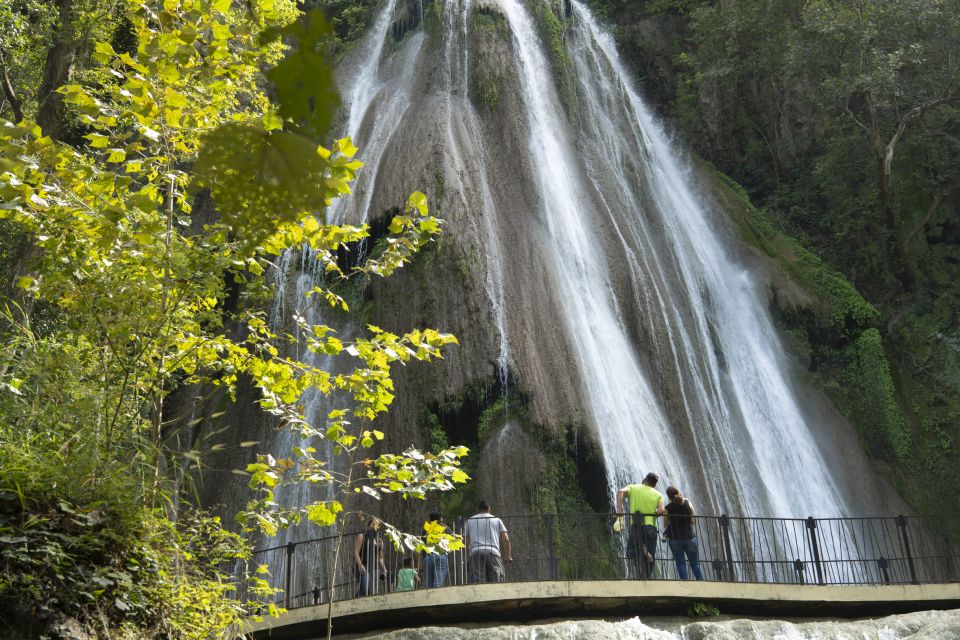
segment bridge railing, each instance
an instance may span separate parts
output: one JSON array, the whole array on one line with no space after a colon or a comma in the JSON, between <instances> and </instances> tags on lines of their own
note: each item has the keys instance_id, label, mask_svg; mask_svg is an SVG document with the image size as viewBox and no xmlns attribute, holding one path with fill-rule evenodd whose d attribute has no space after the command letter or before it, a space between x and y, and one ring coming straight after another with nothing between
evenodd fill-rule
<instances>
[{"instance_id":1,"label":"bridge railing","mask_svg":"<svg viewBox=\"0 0 960 640\"><path fill-rule=\"evenodd\" d=\"M697 516L695 526L703 578L711 581L792 584L851 585L941 583L960 581L960 553L945 540L933 537L923 518L899 516L894 517L797 519L728 517L722 516ZM618 533L614 516L606 514L541 514L516 516L500 516L508 530L514 563L505 565L506 582L557 580L605 580L632 579L644 574L639 560L629 554L634 516L626 516ZM360 577L355 566L355 541L360 531L349 531L341 538L332 536L257 550L245 570L266 564L271 585L282 590L274 602L289 609L358 597ZM368 582L368 594L395 592L397 575L407 558L424 580L424 556L407 550L396 549L387 540L383 553L385 570ZM650 579L678 580L677 566L658 520L655 562ZM448 570L445 586L468 584L466 549L446 554ZM447 524L454 533L463 534L463 518ZM248 598L241 585L240 598Z\"/></svg>"}]
</instances>

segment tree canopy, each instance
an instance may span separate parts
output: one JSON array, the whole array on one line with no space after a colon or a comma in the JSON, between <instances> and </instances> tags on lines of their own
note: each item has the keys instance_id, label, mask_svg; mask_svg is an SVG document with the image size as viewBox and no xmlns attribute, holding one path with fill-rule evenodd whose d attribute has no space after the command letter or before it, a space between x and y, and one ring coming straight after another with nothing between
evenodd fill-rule
<instances>
[{"instance_id":1,"label":"tree canopy","mask_svg":"<svg viewBox=\"0 0 960 640\"><path fill-rule=\"evenodd\" d=\"M211 637L249 611L224 596L236 585L221 563L250 555L247 539L191 504L174 470L203 452L171 450L167 436L186 419L167 410L169 395L187 384L234 393L243 384L259 389L261 409L306 439L330 439L347 459L348 474L331 473L312 447L300 448L293 460L264 451L247 469L252 501L239 517L243 530L273 533L302 519L326 527L340 521L345 495L397 493L414 498L468 479L457 465L467 449L458 446L434 452L373 453L383 435L371 423L394 399L390 368L396 362L437 359L455 337L424 327L399 336L370 325L366 335L339 338L331 326L310 326L301 318L291 334L269 325L263 303L272 294L267 274L279 254L308 246L328 274L312 291L313 303L348 311L336 284L362 273L385 277L408 262L442 230L422 194L413 193L391 223L383 250L353 268L339 266L335 255L369 236L367 226L331 225L323 214L334 199L346 196L361 163L349 138L322 145L338 101L323 43L331 34L320 14L301 15L291 0L174 0L100 4L62 1L60 22L47 39L48 59L66 37L76 46L84 9L113 16L114 38L89 41L90 58L67 74L76 81L55 88L65 105L54 136L30 119L45 112L40 102L29 104L43 80L3 68L20 83L18 108L8 99L8 112L20 120L0 122L0 221L28 260L12 263L14 292L5 301L0 362L0 452L4 467L0 483L1 599L27 619L54 608L77 616L101 632L158 628L168 637ZM25 32L24 21L53 19L42 6L4 2L0 19L18 26L18 39L4 44L23 52L42 46ZM273 497L277 485L292 482L330 484L334 498L305 505L278 505ZM307 390L346 398L323 424L309 424L300 401ZM350 358L349 373L335 375L291 355L293 343L317 353ZM255 573L253 593L269 593L269 584ZM459 541L441 534L433 542L454 549ZM422 548L423 542L407 536L407 545Z\"/></svg>"}]
</instances>

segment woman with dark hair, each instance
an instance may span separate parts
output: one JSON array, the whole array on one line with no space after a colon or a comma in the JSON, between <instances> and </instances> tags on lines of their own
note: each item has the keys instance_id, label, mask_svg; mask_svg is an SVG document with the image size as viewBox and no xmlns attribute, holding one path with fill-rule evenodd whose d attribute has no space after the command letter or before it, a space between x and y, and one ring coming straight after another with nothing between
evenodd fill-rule
<instances>
[{"instance_id":1,"label":"woman with dark hair","mask_svg":"<svg viewBox=\"0 0 960 640\"><path fill-rule=\"evenodd\" d=\"M698 543L695 532L696 514L692 505L675 486L669 486L666 490L668 503L665 507L666 512L665 521L665 534L668 538L669 546L676 562L679 579L688 580L686 561L689 561L693 575L698 581L703 579L699 558Z\"/></svg>"},{"instance_id":2,"label":"woman with dark hair","mask_svg":"<svg viewBox=\"0 0 960 640\"><path fill-rule=\"evenodd\" d=\"M355 572L359 584L357 596L366 596L376 591L377 564L383 576L387 575L384 559L383 543L379 535L380 521L376 518L371 518L367 523L366 531L357 534L355 542Z\"/></svg>"}]
</instances>

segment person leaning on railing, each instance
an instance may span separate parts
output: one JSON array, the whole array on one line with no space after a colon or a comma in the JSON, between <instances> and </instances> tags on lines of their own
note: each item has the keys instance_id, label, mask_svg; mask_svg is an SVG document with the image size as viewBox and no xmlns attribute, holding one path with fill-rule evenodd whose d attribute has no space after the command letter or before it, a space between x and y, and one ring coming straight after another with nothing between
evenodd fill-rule
<instances>
[{"instance_id":1,"label":"person leaning on railing","mask_svg":"<svg viewBox=\"0 0 960 640\"><path fill-rule=\"evenodd\" d=\"M376 518L371 518L367 523L367 527L364 532L357 534L355 542L355 555L354 560L356 577L359 585L357 593L358 597L368 595L377 591L376 577L378 564L382 576L386 577L387 571L384 559L383 543L379 533L380 521Z\"/></svg>"},{"instance_id":2,"label":"person leaning on railing","mask_svg":"<svg viewBox=\"0 0 960 640\"><path fill-rule=\"evenodd\" d=\"M485 500L481 500L478 507L479 512L467 520L464 526L464 536L468 554L467 570L469 583L486 582L504 582L505 574L501 550L507 563L513 563L510 541L507 530L502 521L490 513L490 504Z\"/></svg>"},{"instance_id":3,"label":"person leaning on railing","mask_svg":"<svg viewBox=\"0 0 960 640\"><path fill-rule=\"evenodd\" d=\"M628 498L630 511L627 552L627 557L635 561L637 572L633 577L650 578L653 574L658 538L656 518L665 514L663 496L654 488L660 479L656 473L650 472L645 477L641 484L631 484L619 490L616 497L617 515L624 516L623 499Z\"/></svg>"},{"instance_id":4,"label":"person leaning on railing","mask_svg":"<svg viewBox=\"0 0 960 640\"><path fill-rule=\"evenodd\" d=\"M695 533L696 513L690 501L674 486L670 486L665 490L669 501L665 507L667 514L664 521L665 527L664 532L677 566L678 577L682 580L688 580L686 563L688 559L694 577L698 580L702 580L703 576L699 561L698 541Z\"/></svg>"}]
</instances>

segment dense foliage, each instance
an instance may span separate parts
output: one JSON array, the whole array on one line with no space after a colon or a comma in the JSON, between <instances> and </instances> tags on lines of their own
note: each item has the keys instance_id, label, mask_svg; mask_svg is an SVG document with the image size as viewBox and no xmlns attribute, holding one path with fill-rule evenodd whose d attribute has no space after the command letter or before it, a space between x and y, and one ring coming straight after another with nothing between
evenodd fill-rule
<instances>
[{"instance_id":1,"label":"dense foliage","mask_svg":"<svg viewBox=\"0 0 960 640\"><path fill-rule=\"evenodd\" d=\"M324 268L328 277L310 293L316 304L348 310L336 286L355 276L386 276L406 263L441 230L421 193L412 194L374 256L348 269L336 257L370 235L366 227L328 225L322 214L334 199L350 192L349 184L362 165L349 138L319 147L338 103L326 52L332 34L319 14L302 15L286 0L168 0L141 4L60 0L60 20L44 38L23 38L9 44L14 55L48 46L46 59L72 68L65 76L45 72L39 88L26 70L3 69L21 104L5 103L6 114L20 121L0 121L0 211L10 283L4 296L0 374L0 601L6 623L24 633L50 633L57 616L68 614L101 637L208 637L221 635L250 611L229 597L239 578L231 573L250 554L245 532L259 530L269 535L304 519L326 527L345 516L344 496L356 494L419 496L467 480L457 465L466 448L376 454L371 450L384 436L370 424L393 400L390 366L397 361L436 359L455 337L425 328L397 336L370 325L368 335L341 340L329 326L310 326L300 317L294 335L278 334L265 320L262 303L273 294L265 274L280 252L305 247ZM193 425L169 407L170 395L186 385L234 396L242 385L258 389L261 409L306 440L330 439L346 458L346 475L331 473L309 445L287 458L265 452L245 469L253 494L234 528L190 504L181 469L202 466L202 450L175 447L177 431ZM275 503L275 488L293 482L328 485L330 499L296 507ZM299 400L308 389L344 399L323 424L308 423ZM348 372L336 375L288 355L295 343L314 353L352 358ZM4 2L0 17L17 24L47 15L32 3ZM110 40L78 28L96 12L114 17ZM55 89L62 106L43 99L42 84L55 77L75 79ZM260 573L249 576L253 595L270 593ZM443 534L434 541L450 549L460 542ZM408 537L401 540L413 548L423 543ZM32 120L57 122L48 130Z\"/></svg>"},{"instance_id":2,"label":"dense foliage","mask_svg":"<svg viewBox=\"0 0 960 640\"><path fill-rule=\"evenodd\" d=\"M954 462L960 443L960 178L960 4L955 0L735 0L720 3L697 0L660 0L636 3L596 0L592 4L613 23L623 45L646 78L648 92L699 154L744 187L759 210L748 236L755 243L780 231L799 239L806 259L794 261L796 246L767 247L822 304L811 310L782 309L780 320L811 375L859 427L867 447L916 506L927 513L960 512L960 475ZM874 310L838 323L834 319L865 304ZM855 288L823 274L838 270Z\"/></svg>"}]
</instances>

